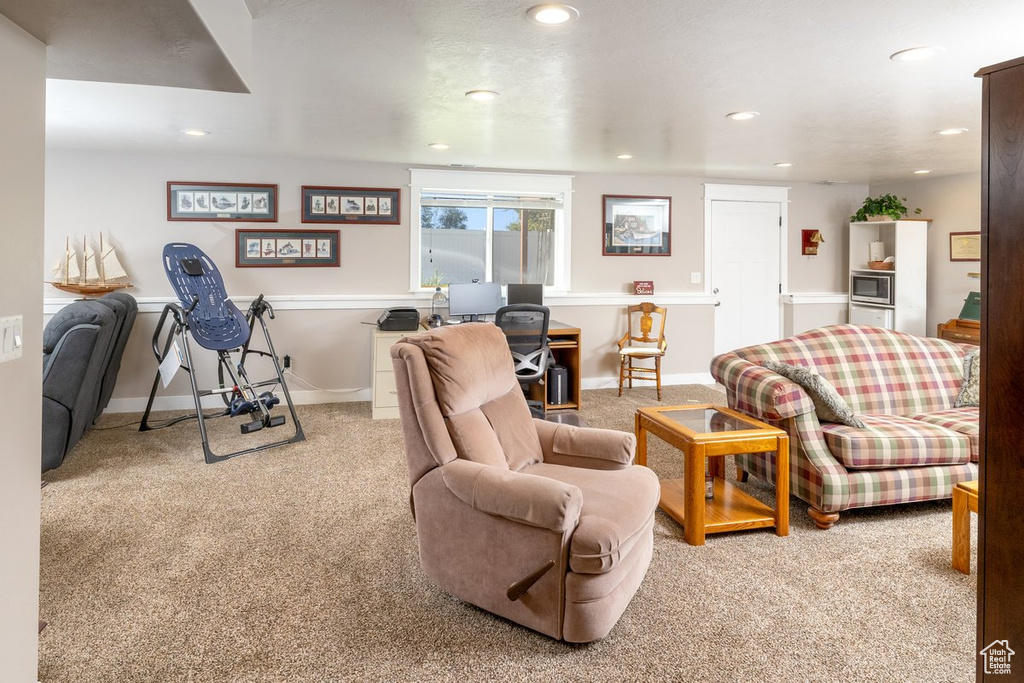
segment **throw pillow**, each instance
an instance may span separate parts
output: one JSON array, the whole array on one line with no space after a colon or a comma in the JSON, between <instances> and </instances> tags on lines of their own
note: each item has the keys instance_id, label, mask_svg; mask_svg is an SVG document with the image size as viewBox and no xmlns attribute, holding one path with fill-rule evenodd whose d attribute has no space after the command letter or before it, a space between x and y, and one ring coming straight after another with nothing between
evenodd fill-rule
<instances>
[{"instance_id":1,"label":"throw pillow","mask_svg":"<svg viewBox=\"0 0 1024 683\"><path fill-rule=\"evenodd\" d=\"M775 361L764 361L762 366L795 382L805 389L811 398L815 406L815 413L820 421L838 423L857 428L862 428L866 426L863 422L853 411L848 404L830 383L812 370L808 368Z\"/></svg>"},{"instance_id":2,"label":"throw pillow","mask_svg":"<svg viewBox=\"0 0 1024 683\"><path fill-rule=\"evenodd\" d=\"M976 350L967 354L964 359L964 371L965 379L955 403L955 407L979 407L980 376L980 352Z\"/></svg>"}]
</instances>

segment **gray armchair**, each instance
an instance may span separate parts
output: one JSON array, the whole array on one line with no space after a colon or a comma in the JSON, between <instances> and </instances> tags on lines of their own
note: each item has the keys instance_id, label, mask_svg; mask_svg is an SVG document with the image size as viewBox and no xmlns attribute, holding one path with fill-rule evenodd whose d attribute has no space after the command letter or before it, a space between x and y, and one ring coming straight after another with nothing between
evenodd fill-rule
<instances>
[{"instance_id":1,"label":"gray armchair","mask_svg":"<svg viewBox=\"0 0 1024 683\"><path fill-rule=\"evenodd\" d=\"M513 370L513 362L504 335L492 324L478 324L444 328L404 339L392 349L422 570L444 590L463 600L549 636L572 642L588 642L605 637L625 610L647 571L652 554L654 513L660 496L658 478L647 468L632 465L635 436L610 430L586 429L532 418Z\"/></svg>"},{"instance_id":2,"label":"gray armchair","mask_svg":"<svg viewBox=\"0 0 1024 683\"><path fill-rule=\"evenodd\" d=\"M117 318L109 307L94 301L75 301L61 309L46 326L43 333L42 414L42 472L58 467L69 450L74 446L94 420L98 393Z\"/></svg>"}]
</instances>

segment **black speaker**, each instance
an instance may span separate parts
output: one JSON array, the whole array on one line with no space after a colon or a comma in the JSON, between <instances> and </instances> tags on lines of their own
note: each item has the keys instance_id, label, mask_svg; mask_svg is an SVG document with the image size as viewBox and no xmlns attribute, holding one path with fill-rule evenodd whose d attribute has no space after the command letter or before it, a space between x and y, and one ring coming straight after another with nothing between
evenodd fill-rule
<instances>
[{"instance_id":1,"label":"black speaker","mask_svg":"<svg viewBox=\"0 0 1024 683\"><path fill-rule=\"evenodd\" d=\"M547 371L547 403L554 405L560 405L568 402L568 375L566 367L555 365Z\"/></svg>"}]
</instances>

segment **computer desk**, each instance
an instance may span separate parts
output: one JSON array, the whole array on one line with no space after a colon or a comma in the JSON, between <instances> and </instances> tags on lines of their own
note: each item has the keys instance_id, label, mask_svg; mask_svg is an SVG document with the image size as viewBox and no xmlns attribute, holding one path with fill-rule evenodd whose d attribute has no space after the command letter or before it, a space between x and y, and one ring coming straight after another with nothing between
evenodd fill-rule
<instances>
[{"instance_id":1,"label":"computer desk","mask_svg":"<svg viewBox=\"0 0 1024 683\"><path fill-rule=\"evenodd\" d=\"M564 410L579 410L581 406L581 329L558 321L550 320L548 332L548 345L555 363L567 368L568 402L564 404L552 404L547 402L546 385L536 383L530 386L530 399L543 401L547 411Z\"/></svg>"}]
</instances>

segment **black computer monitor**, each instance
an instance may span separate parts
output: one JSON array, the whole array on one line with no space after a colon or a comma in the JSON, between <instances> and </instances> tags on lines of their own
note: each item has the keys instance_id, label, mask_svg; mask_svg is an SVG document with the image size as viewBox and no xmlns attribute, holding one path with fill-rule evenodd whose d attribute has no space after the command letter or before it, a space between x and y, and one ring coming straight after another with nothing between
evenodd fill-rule
<instances>
[{"instance_id":1,"label":"black computer monitor","mask_svg":"<svg viewBox=\"0 0 1024 683\"><path fill-rule=\"evenodd\" d=\"M501 289L500 284L495 282L484 282L480 283L467 283L459 284L455 283L448 285L449 313L450 317L467 317L472 321L478 321L480 316L493 315L502 304Z\"/></svg>"},{"instance_id":2,"label":"black computer monitor","mask_svg":"<svg viewBox=\"0 0 1024 683\"><path fill-rule=\"evenodd\" d=\"M508 283L507 302L509 305L518 304L528 304L543 305L543 284L538 284L530 283L526 284Z\"/></svg>"}]
</instances>

